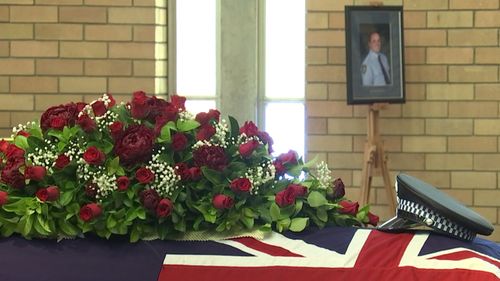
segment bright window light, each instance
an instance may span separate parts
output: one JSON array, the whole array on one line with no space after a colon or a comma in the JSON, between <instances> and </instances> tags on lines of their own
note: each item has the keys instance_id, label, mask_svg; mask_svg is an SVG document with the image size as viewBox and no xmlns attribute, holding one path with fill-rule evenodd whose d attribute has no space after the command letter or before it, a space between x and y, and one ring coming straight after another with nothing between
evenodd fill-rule
<instances>
[{"instance_id":1,"label":"bright window light","mask_svg":"<svg viewBox=\"0 0 500 281\"><path fill-rule=\"evenodd\" d=\"M300 156L304 156L304 135L305 131L304 104L301 102L271 102L266 105L265 112L265 126L266 130L273 139L274 143L273 147L274 151L273 155L277 155L288 152L291 149L296 151Z\"/></svg>"},{"instance_id":2,"label":"bright window light","mask_svg":"<svg viewBox=\"0 0 500 281\"><path fill-rule=\"evenodd\" d=\"M186 108L186 110L196 115L197 113L202 112L207 112L211 109L216 109L216 104L215 100L190 100L188 99L185 104Z\"/></svg>"}]
</instances>

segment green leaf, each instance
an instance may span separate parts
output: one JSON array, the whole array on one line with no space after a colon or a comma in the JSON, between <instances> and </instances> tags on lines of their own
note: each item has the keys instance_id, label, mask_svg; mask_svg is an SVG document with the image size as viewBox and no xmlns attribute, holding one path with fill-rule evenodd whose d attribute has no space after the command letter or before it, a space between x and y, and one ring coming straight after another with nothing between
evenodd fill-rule
<instances>
[{"instance_id":1,"label":"green leaf","mask_svg":"<svg viewBox=\"0 0 500 281\"><path fill-rule=\"evenodd\" d=\"M59 204L61 204L61 206L65 206L71 202L73 198L73 192L71 191L66 191L65 193L64 191L59 199Z\"/></svg>"},{"instance_id":2,"label":"green leaf","mask_svg":"<svg viewBox=\"0 0 500 281\"><path fill-rule=\"evenodd\" d=\"M328 201L325 197L324 195L317 191L311 191L307 199L309 205L314 208L325 205L329 202Z\"/></svg>"},{"instance_id":3,"label":"green leaf","mask_svg":"<svg viewBox=\"0 0 500 281\"><path fill-rule=\"evenodd\" d=\"M294 211L293 215L294 214L295 215L299 213L302 209L303 205L303 201L301 200L296 200Z\"/></svg>"},{"instance_id":4,"label":"green leaf","mask_svg":"<svg viewBox=\"0 0 500 281\"><path fill-rule=\"evenodd\" d=\"M270 214L271 218L273 221L277 221L280 217L280 207L274 202L273 202L270 207Z\"/></svg>"},{"instance_id":5,"label":"green leaf","mask_svg":"<svg viewBox=\"0 0 500 281\"><path fill-rule=\"evenodd\" d=\"M62 219L59 219L61 220L58 220L58 225L62 232L67 235L70 236L76 236L78 233L79 232L77 228L72 224L66 220Z\"/></svg>"},{"instance_id":6,"label":"green leaf","mask_svg":"<svg viewBox=\"0 0 500 281\"><path fill-rule=\"evenodd\" d=\"M22 226L22 230L21 232L23 236L28 236L32 229L33 224L34 220L34 215L26 215L28 216L23 216L23 217L20 222L20 223ZM24 223L23 221L24 218Z\"/></svg>"},{"instance_id":7,"label":"green leaf","mask_svg":"<svg viewBox=\"0 0 500 281\"><path fill-rule=\"evenodd\" d=\"M171 130L176 131L177 129L174 122L172 121L170 121L162 127L161 132L160 130L159 142L171 142Z\"/></svg>"},{"instance_id":8,"label":"green leaf","mask_svg":"<svg viewBox=\"0 0 500 281\"><path fill-rule=\"evenodd\" d=\"M24 150L27 150L29 148L28 141L26 137L21 135L17 135L14 140L14 144L18 147Z\"/></svg>"},{"instance_id":9,"label":"green leaf","mask_svg":"<svg viewBox=\"0 0 500 281\"><path fill-rule=\"evenodd\" d=\"M244 208L243 211L244 216L253 218L257 216L256 215L254 211L252 209L248 208Z\"/></svg>"},{"instance_id":10,"label":"green leaf","mask_svg":"<svg viewBox=\"0 0 500 281\"><path fill-rule=\"evenodd\" d=\"M230 128L231 136L233 137L237 137L239 134L239 126L238 122L234 117L230 116L228 116L228 118L230 122Z\"/></svg>"},{"instance_id":11,"label":"green leaf","mask_svg":"<svg viewBox=\"0 0 500 281\"><path fill-rule=\"evenodd\" d=\"M140 207L139 207L136 209L137 213L137 217L143 220L146 219L146 212L144 208Z\"/></svg>"},{"instance_id":12,"label":"green leaf","mask_svg":"<svg viewBox=\"0 0 500 281\"><path fill-rule=\"evenodd\" d=\"M106 226L108 229L112 229L113 228L117 225L117 221L114 219L113 215L109 215L106 221Z\"/></svg>"},{"instance_id":13,"label":"green leaf","mask_svg":"<svg viewBox=\"0 0 500 281\"><path fill-rule=\"evenodd\" d=\"M307 162L303 165L304 167L309 168L313 167L315 165L319 158L317 154L313 159Z\"/></svg>"},{"instance_id":14,"label":"green leaf","mask_svg":"<svg viewBox=\"0 0 500 281\"><path fill-rule=\"evenodd\" d=\"M138 225L134 225L130 234L130 242L134 243L138 241L140 239L141 231Z\"/></svg>"},{"instance_id":15,"label":"green leaf","mask_svg":"<svg viewBox=\"0 0 500 281\"><path fill-rule=\"evenodd\" d=\"M288 230L289 227L291 222L290 218L284 218L286 219L279 220L277 223L277 227L279 232L283 232L284 230Z\"/></svg>"},{"instance_id":16,"label":"green leaf","mask_svg":"<svg viewBox=\"0 0 500 281\"><path fill-rule=\"evenodd\" d=\"M187 132L199 127L200 125L200 123L195 120L185 119L187 120L179 119L177 121L177 127L178 131L183 132Z\"/></svg>"},{"instance_id":17,"label":"green leaf","mask_svg":"<svg viewBox=\"0 0 500 281\"><path fill-rule=\"evenodd\" d=\"M247 229L249 229L253 228L254 224L254 218L252 217L242 216L240 219L240 221L244 224Z\"/></svg>"},{"instance_id":18,"label":"green leaf","mask_svg":"<svg viewBox=\"0 0 500 281\"><path fill-rule=\"evenodd\" d=\"M209 168L205 166L204 165L201 169L202 172L206 179L215 185L219 185L223 183L224 178L222 174L222 173L219 172L215 170Z\"/></svg>"},{"instance_id":19,"label":"green leaf","mask_svg":"<svg viewBox=\"0 0 500 281\"><path fill-rule=\"evenodd\" d=\"M291 223L289 229L290 230L294 232L299 232L303 230L304 230L308 223L309 219L310 218L295 218L291 220Z\"/></svg>"},{"instance_id":20,"label":"green leaf","mask_svg":"<svg viewBox=\"0 0 500 281\"><path fill-rule=\"evenodd\" d=\"M328 216L327 212L325 208L319 208L316 210L316 214L319 220L323 222L327 222L328 220Z\"/></svg>"},{"instance_id":21,"label":"green leaf","mask_svg":"<svg viewBox=\"0 0 500 281\"><path fill-rule=\"evenodd\" d=\"M34 222L34 227L37 232L42 235L50 235L51 231L51 230L47 222L44 218L43 216L38 215L37 214L36 219Z\"/></svg>"}]
</instances>

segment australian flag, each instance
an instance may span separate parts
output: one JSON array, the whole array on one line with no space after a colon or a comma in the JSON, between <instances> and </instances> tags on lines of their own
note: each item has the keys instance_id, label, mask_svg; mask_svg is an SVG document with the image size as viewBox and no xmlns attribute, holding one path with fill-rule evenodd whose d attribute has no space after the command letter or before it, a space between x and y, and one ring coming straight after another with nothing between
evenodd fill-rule
<instances>
[{"instance_id":1,"label":"australian flag","mask_svg":"<svg viewBox=\"0 0 500 281\"><path fill-rule=\"evenodd\" d=\"M464 242L425 231L395 234L366 229L332 227L320 230L313 230L297 234L291 233L280 234L274 233L262 240L250 238L240 238L214 242L178 242L186 245L182 251L171 251L166 253L163 266L157 281L184 280L248 281L263 280L284 280L288 281L319 280L406 280L454 281L461 280L476 280L481 281L500 280L500 245L477 237L473 242ZM190 244L193 248L188 250Z\"/></svg>"}]
</instances>

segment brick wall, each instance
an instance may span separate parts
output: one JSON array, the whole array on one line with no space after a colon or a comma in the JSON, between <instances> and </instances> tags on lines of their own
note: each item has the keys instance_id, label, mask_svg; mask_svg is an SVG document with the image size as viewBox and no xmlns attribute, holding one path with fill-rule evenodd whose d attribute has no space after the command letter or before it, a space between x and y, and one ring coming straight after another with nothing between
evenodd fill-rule
<instances>
[{"instance_id":1,"label":"brick wall","mask_svg":"<svg viewBox=\"0 0 500 281\"><path fill-rule=\"evenodd\" d=\"M131 92L140 89L150 93L162 94L166 92L160 85L166 85L166 0L0 0L0 136L10 136L10 127L38 118L41 112L50 106L71 101L91 101L104 92L112 93L118 100L128 100Z\"/></svg>"},{"instance_id":2,"label":"brick wall","mask_svg":"<svg viewBox=\"0 0 500 281\"><path fill-rule=\"evenodd\" d=\"M405 66L407 103L402 105L394 104L381 112L381 131L388 153L391 178L402 170L435 185L480 213L493 223L496 229L492 239L500 242L500 74L499 70L500 56L499 38L500 22L500 0L395 0L382 2L386 5L404 5ZM348 195L352 198L358 198L366 128L367 105L347 106L346 99L344 5L365 5L372 1L344 0L307 0L307 142L309 158L316 155L327 161L335 176L341 177L349 188ZM370 201L374 210L385 218L393 214L387 207L381 178L375 177Z\"/></svg>"}]
</instances>

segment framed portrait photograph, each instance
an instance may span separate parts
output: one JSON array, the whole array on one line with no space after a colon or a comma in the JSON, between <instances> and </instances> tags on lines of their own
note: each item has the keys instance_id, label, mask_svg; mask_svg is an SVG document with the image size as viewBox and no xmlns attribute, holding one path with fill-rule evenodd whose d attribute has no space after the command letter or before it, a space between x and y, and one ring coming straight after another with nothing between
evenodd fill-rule
<instances>
[{"instance_id":1,"label":"framed portrait photograph","mask_svg":"<svg viewBox=\"0 0 500 281\"><path fill-rule=\"evenodd\" d=\"M396 103L405 103L404 72L403 21L403 11L402 6L345 6L346 58L347 98L348 104Z\"/></svg>"}]
</instances>

